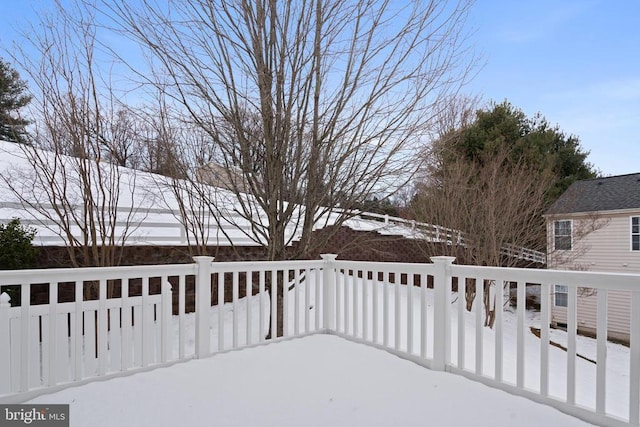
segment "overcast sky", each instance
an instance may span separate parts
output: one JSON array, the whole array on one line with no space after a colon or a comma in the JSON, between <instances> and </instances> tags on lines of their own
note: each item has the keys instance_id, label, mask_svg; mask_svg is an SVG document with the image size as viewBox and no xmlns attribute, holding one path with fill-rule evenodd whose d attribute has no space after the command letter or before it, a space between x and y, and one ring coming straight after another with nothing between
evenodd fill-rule
<instances>
[{"instance_id":1,"label":"overcast sky","mask_svg":"<svg viewBox=\"0 0 640 427\"><path fill-rule=\"evenodd\" d=\"M468 87L468 92L482 95L484 100L500 102L506 99L530 116L539 112L565 132L578 136L584 149L590 151L588 160L605 175L613 175L640 172L640 137L635 127L640 121L640 0L477 0L471 12L469 23L474 28L473 43L483 56L483 66ZM0 48L9 49L16 38L15 30L34 18L34 10L51 6L53 0L0 0Z\"/></svg>"}]
</instances>

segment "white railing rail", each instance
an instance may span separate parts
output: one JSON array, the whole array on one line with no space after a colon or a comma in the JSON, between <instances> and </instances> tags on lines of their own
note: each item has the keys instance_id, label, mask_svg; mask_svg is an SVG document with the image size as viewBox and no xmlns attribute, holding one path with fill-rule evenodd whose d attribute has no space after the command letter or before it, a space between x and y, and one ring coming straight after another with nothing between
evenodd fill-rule
<instances>
[{"instance_id":1,"label":"white railing rail","mask_svg":"<svg viewBox=\"0 0 640 427\"><path fill-rule=\"evenodd\" d=\"M375 221L390 225L398 225L416 231L426 240L434 242L441 242L449 244L461 245L465 245L465 239L464 232L457 230L437 225L415 221L383 214L356 211L356 218ZM502 247L502 254L515 258L540 264L546 264L546 253L531 249L510 244L507 244Z\"/></svg>"},{"instance_id":2,"label":"white railing rail","mask_svg":"<svg viewBox=\"0 0 640 427\"><path fill-rule=\"evenodd\" d=\"M322 260L265 262L214 262L208 257L197 257L194 265L38 270L0 273L0 286L15 285L20 289L21 305L10 307L8 294L0 295L0 402L22 402L40 393L96 378L164 365L242 347L256 345L280 335L285 338L314 333L330 333L380 348L433 369L452 372L557 408L593 423L609 425L640 425L640 275L528 269L482 267L455 265L452 257L434 257L431 264L413 264L337 261L334 255L323 255ZM624 390L614 390L610 376L612 365L607 356L608 293L628 291L631 303L630 357ZM577 294L586 287L597 293L598 319L595 364L580 359L577 348ZM551 346L549 321L554 284L568 286L567 351ZM533 284L541 287L540 339L527 330L525 305L526 287ZM486 310L481 302L488 291L495 307L504 307L503 286L515 289L517 303L513 317L502 309L496 310L493 330L484 326ZM49 287L47 304L33 305L29 302L38 286ZM577 378L593 377L593 395L586 395ZM269 286L281 289L282 304L270 304ZM195 291L195 314L185 310L190 288ZM63 303L63 286L72 286L75 300ZM465 296L467 289L476 293L471 312L467 312ZM621 394L630 396L626 405L612 400ZM93 285L98 293L91 298L83 294Z\"/></svg>"}]
</instances>

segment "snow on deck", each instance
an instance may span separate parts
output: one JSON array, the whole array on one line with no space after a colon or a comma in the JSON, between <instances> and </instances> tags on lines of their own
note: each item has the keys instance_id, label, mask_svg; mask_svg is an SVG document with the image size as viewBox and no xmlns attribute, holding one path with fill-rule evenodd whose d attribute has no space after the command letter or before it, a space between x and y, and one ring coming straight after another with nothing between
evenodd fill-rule
<instances>
[{"instance_id":1,"label":"snow on deck","mask_svg":"<svg viewBox=\"0 0 640 427\"><path fill-rule=\"evenodd\" d=\"M37 404L70 404L70 425L119 426L384 426L538 426L543 425L584 426L589 424L548 407L451 374L432 371L383 351L328 335L316 335L227 353L134 375L85 385L38 397L30 402Z\"/></svg>"}]
</instances>

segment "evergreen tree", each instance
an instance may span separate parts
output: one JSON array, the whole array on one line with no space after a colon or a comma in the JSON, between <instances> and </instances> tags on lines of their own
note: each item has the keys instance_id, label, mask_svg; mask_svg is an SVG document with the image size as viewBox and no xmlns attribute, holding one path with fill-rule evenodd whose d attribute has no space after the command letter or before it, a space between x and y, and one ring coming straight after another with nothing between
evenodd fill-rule
<instances>
[{"instance_id":1,"label":"evergreen tree","mask_svg":"<svg viewBox=\"0 0 640 427\"><path fill-rule=\"evenodd\" d=\"M27 85L25 81L21 79L17 71L8 63L0 58L0 139L15 142L26 143L26 133L25 128L29 123L29 121L20 117L18 113L20 109L28 104L31 100L31 96L25 93L27 90Z\"/></svg>"},{"instance_id":2,"label":"evergreen tree","mask_svg":"<svg viewBox=\"0 0 640 427\"><path fill-rule=\"evenodd\" d=\"M527 117L522 111L506 101L495 105L487 110L479 110L476 114L476 120L468 127L456 130L449 137L437 142L440 146L437 151L441 157L438 162L439 167L434 170L436 176L443 173L442 168L462 157L468 161L481 166L484 159L491 158L491 154L507 150L510 154L503 171L508 174L510 166L518 164L526 164L541 173L551 172L554 177L547 191L547 202L551 203L565 191L575 180L595 178L598 172L586 160L588 152L583 150L577 137L572 135L567 135L556 126L552 126L542 115L538 114L531 118Z\"/></svg>"}]
</instances>

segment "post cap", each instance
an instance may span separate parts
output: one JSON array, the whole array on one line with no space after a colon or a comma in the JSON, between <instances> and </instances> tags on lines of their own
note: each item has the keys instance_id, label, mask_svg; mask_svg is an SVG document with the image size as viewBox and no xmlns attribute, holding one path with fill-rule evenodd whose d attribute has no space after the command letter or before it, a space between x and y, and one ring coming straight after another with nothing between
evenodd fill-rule
<instances>
[{"instance_id":1,"label":"post cap","mask_svg":"<svg viewBox=\"0 0 640 427\"><path fill-rule=\"evenodd\" d=\"M6 292L2 292L4 293L0 294L0 304L6 304L10 302L11 301L11 297Z\"/></svg>"}]
</instances>

